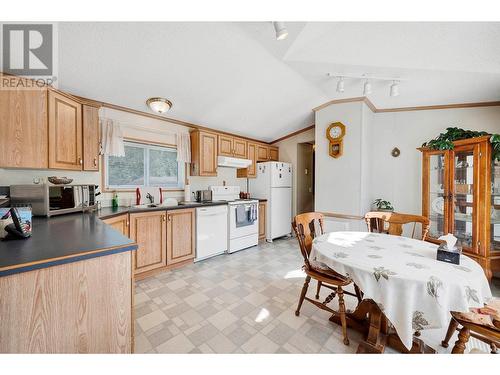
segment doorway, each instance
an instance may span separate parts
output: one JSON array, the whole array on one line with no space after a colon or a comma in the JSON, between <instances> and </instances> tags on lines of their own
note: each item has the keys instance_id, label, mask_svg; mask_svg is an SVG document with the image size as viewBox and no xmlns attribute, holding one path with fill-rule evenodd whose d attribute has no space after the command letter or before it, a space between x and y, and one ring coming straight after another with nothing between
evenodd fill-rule
<instances>
[{"instance_id":1,"label":"doorway","mask_svg":"<svg viewBox=\"0 0 500 375\"><path fill-rule=\"evenodd\" d=\"M315 161L315 148L313 142L298 143L297 146L297 204L296 208L297 214L314 211L314 194L315 188L314 184L315 178L314 179Z\"/></svg>"}]
</instances>

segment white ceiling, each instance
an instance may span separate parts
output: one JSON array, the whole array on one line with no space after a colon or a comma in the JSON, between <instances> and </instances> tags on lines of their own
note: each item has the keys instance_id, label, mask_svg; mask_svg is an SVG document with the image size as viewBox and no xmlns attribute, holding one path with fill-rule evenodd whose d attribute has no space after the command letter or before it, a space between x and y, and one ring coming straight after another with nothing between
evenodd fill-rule
<instances>
[{"instance_id":1,"label":"white ceiling","mask_svg":"<svg viewBox=\"0 0 500 375\"><path fill-rule=\"evenodd\" d=\"M379 108L500 100L500 23L287 23L289 38L276 42L271 22L233 23L59 23L59 87L72 93L140 110L147 111L145 99L154 96L168 97L174 104L169 117L268 141L313 124L312 108L332 99L362 96L362 80L347 80L344 94L335 93L336 81L326 76L327 72L392 76L402 78L399 97L388 97L389 83L374 83L370 99Z\"/></svg>"}]
</instances>

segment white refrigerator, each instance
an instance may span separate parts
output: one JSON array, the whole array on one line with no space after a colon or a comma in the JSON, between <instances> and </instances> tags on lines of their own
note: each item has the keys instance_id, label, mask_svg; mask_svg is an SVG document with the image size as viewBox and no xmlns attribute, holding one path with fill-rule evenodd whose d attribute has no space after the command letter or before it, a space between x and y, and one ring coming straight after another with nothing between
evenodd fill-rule
<instances>
[{"instance_id":1,"label":"white refrigerator","mask_svg":"<svg viewBox=\"0 0 500 375\"><path fill-rule=\"evenodd\" d=\"M257 164L257 177L254 179L249 179L249 192L253 198L267 199L266 222L266 240L269 242L276 238L291 234L292 206L292 164L280 162L265 162Z\"/></svg>"}]
</instances>

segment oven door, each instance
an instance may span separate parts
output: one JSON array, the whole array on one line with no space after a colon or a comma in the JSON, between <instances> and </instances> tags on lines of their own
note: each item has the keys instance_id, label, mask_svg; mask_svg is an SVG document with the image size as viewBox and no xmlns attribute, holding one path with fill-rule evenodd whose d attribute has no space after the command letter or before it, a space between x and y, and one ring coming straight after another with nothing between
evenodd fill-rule
<instances>
[{"instance_id":1,"label":"oven door","mask_svg":"<svg viewBox=\"0 0 500 375\"><path fill-rule=\"evenodd\" d=\"M253 234L258 233L258 218L252 222L250 211L252 206L258 207L256 203L240 203L242 204L230 205L229 208L229 230L230 238L237 238ZM243 218L237 215L237 206L244 207L244 213ZM258 215L258 208L256 211Z\"/></svg>"}]
</instances>

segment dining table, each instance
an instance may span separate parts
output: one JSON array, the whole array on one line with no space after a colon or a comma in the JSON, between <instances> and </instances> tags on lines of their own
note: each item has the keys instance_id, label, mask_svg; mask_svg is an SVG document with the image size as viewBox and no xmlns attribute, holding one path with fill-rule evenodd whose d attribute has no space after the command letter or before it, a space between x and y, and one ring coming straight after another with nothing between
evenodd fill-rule
<instances>
[{"instance_id":1,"label":"dining table","mask_svg":"<svg viewBox=\"0 0 500 375\"><path fill-rule=\"evenodd\" d=\"M468 312L470 307L482 307L492 296L488 282L483 270L478 263L461 253L459 265L436 260L438 244L411 238L380 233L344 231L326 233L317 237L313 241L309 258L323 264L341 274L350 278L362 292L363 299L354 311L347 314L347 321L349 326L365 333L365 340L361 342L358 348L358 353L382 353L387 345L403 352L420 352L431 353L436 351L417 338L423 330L442 328L446 329L450 321L450 311ZM337 322L338 317L334 315L330 320Z\"/></svg>"}]
</instances>

